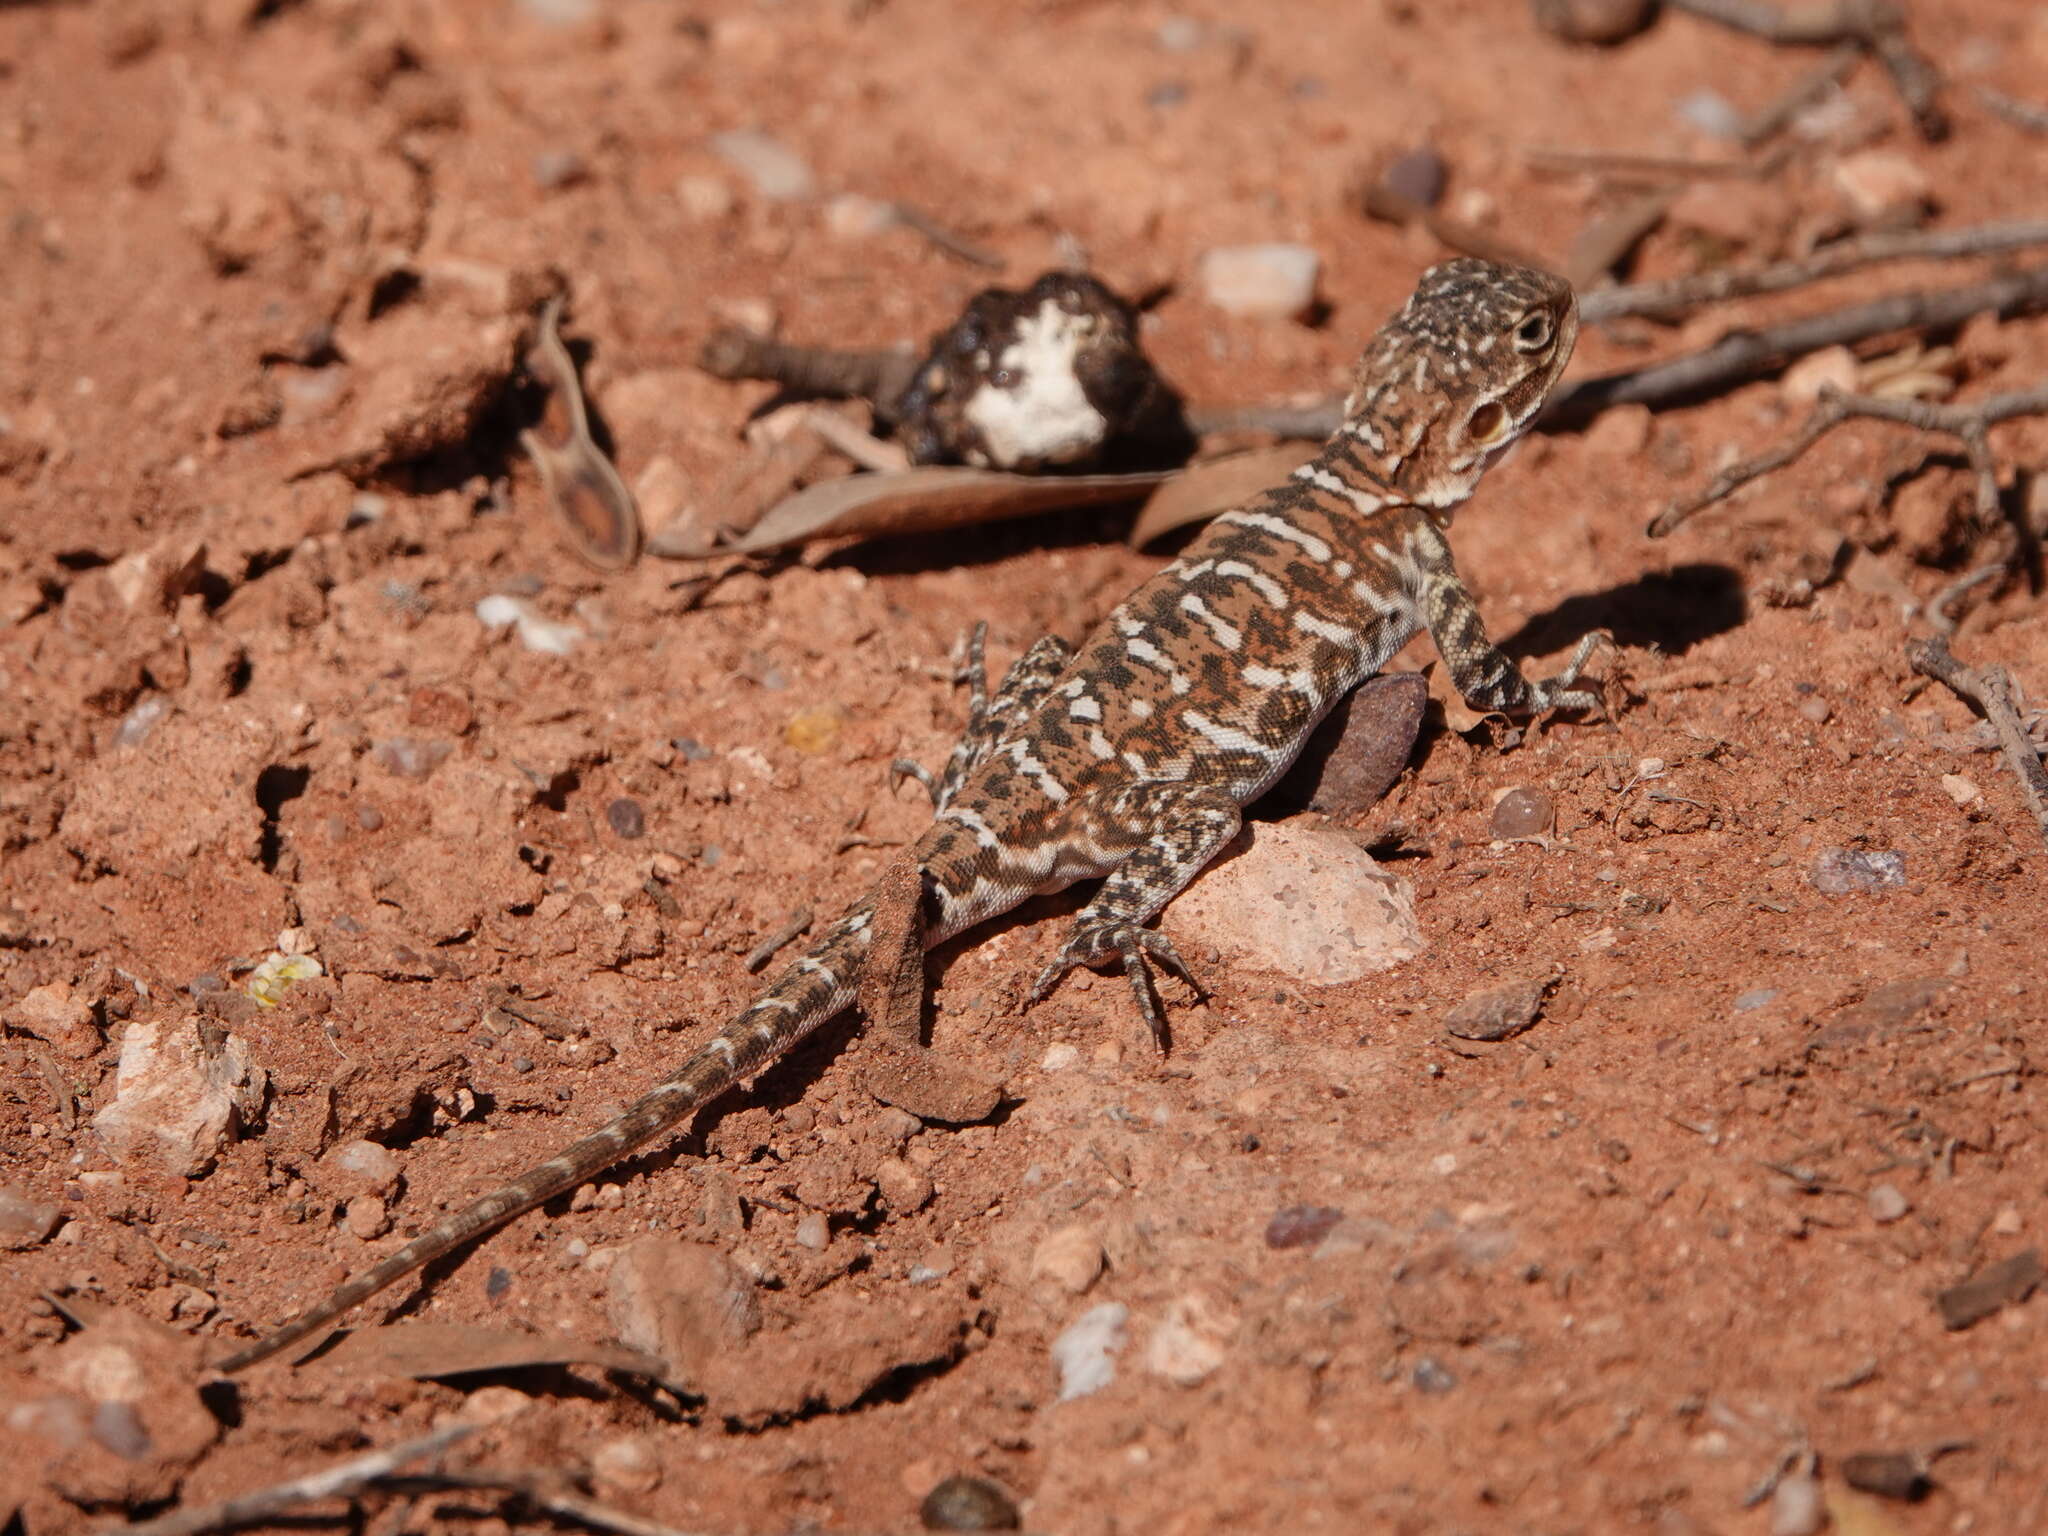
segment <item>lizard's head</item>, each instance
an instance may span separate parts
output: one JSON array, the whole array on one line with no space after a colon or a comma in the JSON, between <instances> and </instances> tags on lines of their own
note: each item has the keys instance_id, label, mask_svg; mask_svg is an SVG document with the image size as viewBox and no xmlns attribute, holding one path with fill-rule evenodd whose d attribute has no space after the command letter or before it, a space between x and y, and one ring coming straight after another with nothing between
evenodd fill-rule
<instances>
[{"instance_id":1,"label":"lizard's head","mask_svg":"<svg viewBox=\"0 0 2048 1536\"><path fill-rule=\"evenodd\" d=\"M1405 307L1374 337L1361 361L1347 406L1345 427L1368 473L1406 500L1444 514L1468 497L1484 472L1534 421L1571 356L1577 332L1576 302L1569 282L1546 272L1465 257L1426 270Z\"/></svg>"}]
</instances>

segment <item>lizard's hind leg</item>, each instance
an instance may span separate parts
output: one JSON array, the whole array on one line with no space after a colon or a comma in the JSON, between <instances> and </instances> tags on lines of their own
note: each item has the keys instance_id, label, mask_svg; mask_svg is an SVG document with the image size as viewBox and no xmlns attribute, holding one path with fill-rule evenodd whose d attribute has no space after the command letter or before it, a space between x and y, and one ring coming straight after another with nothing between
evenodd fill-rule
<instances>
[{"instance_id":1,"label":"lizard's hind leg","mask_svg":"<svg viewBox=\"0 0 2048 1536\"><path fill-rule=\"evenodd\" d=\"M967 658L960 675L970 688L968 721L943 770L936 777L920 765L900 758L891 764L893 774L918 780L931 796L936 811L945 809L972 773L1007 735L1042 702L1071 660L1071 648L1054 636L1044 636L1012 663L992 697L986 693L984 653L986 624L978 624L969 639Z\"/></svg>"}]
</instances>

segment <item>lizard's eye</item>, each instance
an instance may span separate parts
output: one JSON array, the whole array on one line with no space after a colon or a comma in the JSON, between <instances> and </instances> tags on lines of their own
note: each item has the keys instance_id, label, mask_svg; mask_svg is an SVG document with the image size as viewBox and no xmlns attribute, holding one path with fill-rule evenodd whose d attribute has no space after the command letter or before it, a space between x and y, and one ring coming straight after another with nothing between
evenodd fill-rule
<instances>
[{"instance_id":1,"label":"lizard's eye","mask_svg":"<svg viewBox=\"0 0 2048 1536\"><path fill-rule=\"evenodd\" d=\"M1515 331L1515 345L1519 350L1531 352L1538 351L1549 345L1553 336L1553 326L1548 315L1540 311L1531 314L1521 321Z\"/></svg>"},{"instance_id":2,"label":"lizard's eye","mask_svg":"<svg viewBox=\"0 0 2048 1536\"><path fill-rule=\"evenodd\" d=\"M1466 432L1469 440L1482 447L1491 446L1506 437L1510 421L1508 410L1498 402L1491 401L1482 404L1473 412L1466 425Z\"/></svg>"}]
</instances>

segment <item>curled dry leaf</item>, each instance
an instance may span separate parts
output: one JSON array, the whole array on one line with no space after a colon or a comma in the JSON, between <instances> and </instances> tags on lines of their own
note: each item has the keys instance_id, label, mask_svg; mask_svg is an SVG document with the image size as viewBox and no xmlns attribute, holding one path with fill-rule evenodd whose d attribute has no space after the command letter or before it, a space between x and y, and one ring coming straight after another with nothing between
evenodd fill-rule
<instances>
[{"instance_id":1,"label":"curled dry leaf","mask_svg":"<svg viewBox=\"0 0 2048 1536\"><path fill-rule=\"evenodd\" d=\"M871 537L942 531L1054 510L1135 500L1162 484L1169 476L1160 472L1107 475L1055 476L1015 474L966 468L926 467L885 473L856 475L812 484L779 502L743 535L723 542L707 539L698 527L677 530L677 537L659 536L648 544L648 553L665 558L700 559L722 555L768 553L831 537Z\"/></svg>"},{"instance_id":2,"label":"curled dry leaf","mask_svg":"<svg viewBox=\"0 0 2048 1536\"><path fill-rule=\"evenodd\" d=\"M541 422L521 434L521 442L539 470L548 504L577 556L600 571L630 567L641 552L641 528L636 502L617 471L593 439L580 381L573 360L558 335L564 299L559 293L548 302L537 325L534 343L526 358L527 369L548 391Z\"/></svg>"},{"instance_id":3,"label":"curled dry leaf","mask_svg":"<svg viewBox=\"0 0 2048 1536\"><path fill-rule=\"evenodd\" d=\"M384 1374L423 1380L544 1365L589 1364L662 1382L669 1376L667 1365L655 1356L621 1346L596 1344L554 1334L536 1334L465 1324L404 1323L354 1330L321 1359L339 1364L353 1374Z\"/></svg>"},{"instance_id":4,"label":"curled dry leaf","mask_svg":"<svg viewBox=\"0 0 2048 1536\"><path fill-rule=\"evenodd\" d=\"M1208 519L1280 482L1307 459L1302 446L1285 444L1209 460L1189 467L1166 480L1145 502L1127 537L1131 546L1139 549L1175 530Z\"/></svg>"}]
</instances>

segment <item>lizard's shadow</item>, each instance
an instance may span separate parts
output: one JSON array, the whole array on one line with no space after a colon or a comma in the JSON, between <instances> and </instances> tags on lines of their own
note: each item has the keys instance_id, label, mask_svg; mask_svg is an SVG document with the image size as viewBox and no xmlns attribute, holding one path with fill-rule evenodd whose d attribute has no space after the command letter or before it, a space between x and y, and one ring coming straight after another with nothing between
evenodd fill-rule
<instances>
[{"instance_id":1,"label":"lizard's shadow","mask_svg":"<svg viewBox=\"0 0 2048 1536\"><path fill-rule=\"evenodd\" d=\"M1719 563L1692 563L1648 574L1604 591L1571 596L1548 611L1534 616L1498 642L1503 651L1516 656L1548 655L1564 649L1592 630L1605 629L1623 647L1653 647L1668 656L1679 656L1704 639L1739 627L1748 617L1748 603L1739 572Z\"/></svg>"}]
</instances>

